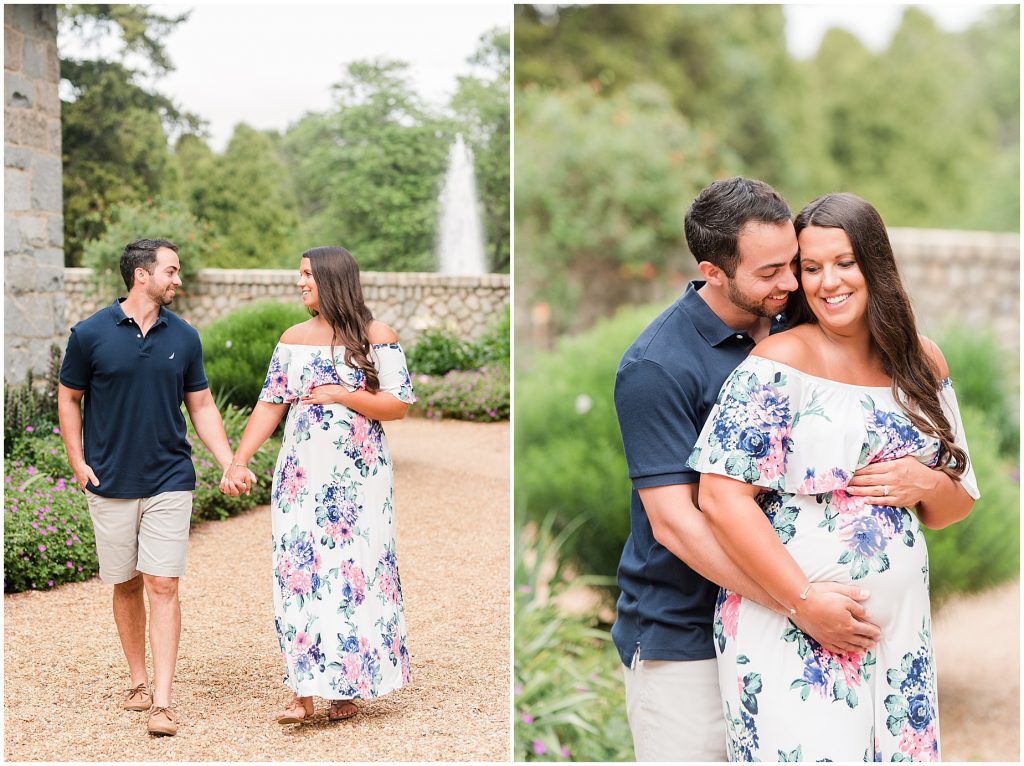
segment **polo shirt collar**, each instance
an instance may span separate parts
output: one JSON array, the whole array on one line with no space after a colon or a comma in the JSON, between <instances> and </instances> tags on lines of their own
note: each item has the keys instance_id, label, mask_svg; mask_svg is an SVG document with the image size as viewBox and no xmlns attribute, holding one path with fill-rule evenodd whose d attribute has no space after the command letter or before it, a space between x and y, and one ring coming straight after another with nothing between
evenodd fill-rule
<instances>
[{"instance_id":1,"label":"polo shirt collar","mask_svg":"<svg viewBox=\"0 0 1024 766\"><path fill-rule=\"evenodd\" d=\"M704 280L695 280L690 282L686 291L680 300L682 306L689 316L694 326L707 343L714 347L737 335L737 331L731 328L717 315L696 291L705 285Z\"/></svg>"},{"instance_id":2,"label":"polo shirt collar","mask_svg":"<svg viewBox=\"0 0 1024 766\"><path fill-rule=\"evenodd\" d=\"M127 299L123 296L116 299L111 305L111 313L117 326L126 322L130 319L124 312L121 304ZM161 324L167 324L167 311L162 305L159 309L158 318L154 324L154 326Z\"/></svg>"}]
</instances>

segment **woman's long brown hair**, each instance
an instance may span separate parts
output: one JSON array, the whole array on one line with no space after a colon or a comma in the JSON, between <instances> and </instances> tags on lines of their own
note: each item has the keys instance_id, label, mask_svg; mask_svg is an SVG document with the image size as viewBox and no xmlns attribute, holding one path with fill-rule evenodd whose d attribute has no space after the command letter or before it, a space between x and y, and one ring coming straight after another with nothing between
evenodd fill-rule
<instances>
[{"instance_id":1,"label":"woman's long brown hair","mask_svg":"<svg viewBox=\"0 0 1024 766\"><path fill-rule=\"evenodd\" d=\"M955 442L951 426L940 404L940 373L921 343L911 305L900 278L885 225L875 208L859 196L849 193L833 193L814 199L797 215L794 224L797 235L808 226L843 229L850 240L857 263L866 281L868 294L867 317L872 343L891 379L891 391L917 429L938 439L941 443L936 467L955 478L961 477L967 469L967 455ZM790 299L790 326L818 322L807 302L801 286Z\"/></svg>"},{"instance_id":2,"label":"woman's long brown hair","mask_svg":"<svg viewBox=\"0 0 1024 766\"><path fill-rule=\"evenodd\" d=\"M345 364L352 368L362 370L366 383L366 390L372 393L380 390L377 372L369 357L371 346L368 336L368 328L373 316L363 299L358 266L353 256L345 248L327 246L310 249L301 256L310 260L311 271L317 287L320 312L310 310L313 316L321 313L332 329L331 354L332 363L335 357L335 340L345 348Z\"/></svg>"}]
</instances>

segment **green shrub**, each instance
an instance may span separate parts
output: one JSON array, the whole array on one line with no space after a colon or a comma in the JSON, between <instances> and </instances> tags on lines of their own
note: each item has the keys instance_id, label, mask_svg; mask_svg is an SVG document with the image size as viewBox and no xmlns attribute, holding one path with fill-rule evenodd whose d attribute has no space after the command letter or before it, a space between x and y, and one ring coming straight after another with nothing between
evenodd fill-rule
<instances>
[{"instance_id":1,"label":"green shrub","mask_svg":"<svg viewBox=\"0 0 1024 766\"><path fill-rule=\"evenodd\" d=\"M238 407L250 408L255 404L264 382L274 348L284 331L289 327L309 318L309 314L300 304L275 301L264 301L236 309L207 326L202 333L205 369L214 395Z\"/></svg>"},{"instance_id":2,"label":"green shrub","mask_svg":"<svg viewBox=\"0 0 1024 766\"><path fill-rule=\"evenodd\" d=\"M566 588L560 548L572 539L582 518L564 529L556 538L552 536L552 517L547 518L533 535L525 534L521 526L517 538L515 561L514 697L515 701L514 742L516 761L543 761L560 760L593 761L634 760L625 712L621 662L607 631L596 627L596 618L563 614L554 601ZM588 578L574 578L575 585Z\"/></svg>"},{"instance_id":3,"label":"green shrub","mask_svg":"<svg viewBox=\"0 0 1024 766\"><path fill-rule=\"evenodd\" d=\"M98 571L93 530L84 494L72 481L45 475L32 466L16 461L5 461L4 563L4 591L9 592L48 588L93 577Z\"/></svg>"},{"instance_id":4,"label":"green shrub","mask_svg":"<svg viewBox=\"0 0 1024 766\"><path fill-rule=\"evenodd\" d=\"M949 366L950 374L960 404L976 408L985 413L996 428L1000 452L1007 457L1016 459L1018 455L1020 431L1019 426L1019 414L1016 407L1018 371L1012 360L1017 357L1008 355L991 333L980 333L975 329L957 325L949 328L937 339Z\"/></svg>"},{"instance_id":5,"label":"green shrub","mask_svg":"<svg viewBox=\"0 0 1024 766\"><path fill-rule=\"evenodd\" d=\"M508 420L510 412L510 393L509 368L500 364L481 368L477 370L453 370L442 376L416 375L413 380L417 401L411 413L431 418L448 418L484 422Z\"/></svg>"},{"instance_id":6,"label":"green shrub","mask_svg":"<svg viewBox=\"0 0 1024 766\"><path fill-rule=\"evenodd\" d=\"M501 315L488 328L480 340L473 345L475 356L475 367L480 367L491 364L503 364L507 366L510 364L511 350L511 329L510 308L506 307Z\"/></svg>"},{"instance_id":7,"label":"green shrub","mask_svg":"<svg viewBox=\"0 0 1024 766\"><path fill-rule=\"evenodd\" d=\"M562 339L553 353L537 355L530 370L516 376L515 459L517 512L522 508L528 518L538 522L551 512L557 516L559 526L579 516L588 520L567 545L565 554L578 561L583 572L613 576L629 529L629 506L630 486L613 399L614 377L620 358L629 345L660 310L656 307L647 306L624 310L580 336Z\"/></svg>"},{"instance_id":8,"label":"green shrub","mask_svg":"<svg viewBox=\"0 0 1024 766\"><path fill-rule=\"evenodd\" d=\"M434 328L424 332L407 353L407 364L412 375L421 375L442 376L452 370L463 370L472 369L477 366L475 348L469 343L460 339L446 329Z\"/></svg>"},{"instance_id":9,"label":"green shrub","mask_svg":"<svg viewBox=\"0 0 1024 766\"><path fill-rule=\"evenodd\" d=\"M998 427L981 411L971 406L960 406L973 466L982 496L967 519L944 529L925 531L929 554L929 568L933 600L938 602L955 593L978 591L1019 575L1019 474L1014 465L999 455L997 445Z\"/></svg>"},{"instance_id":10,"label":"green shrub","mask_svg":"<svg viewBox=\"0 0 1024 766\"><path fill-rule=\"evenodd\" d=\"M207 224L199 222L184 204L176 201L155 199L139 203L130 202L113 205L105 218L106 229L99 238L87 242L84 247L82 265L93 269L93 281L98 296L104 301L113 301L116 297L127 294L119 269L120 258L127 244L138 239L168 239L178 246L183 286L178 292L179 297L186 295L199 271L220 246Z\"/></svg>"},{"instance_id":11,"label":"green shrub","mask_svg":"<svg viewBox=\"0 0 1024 766\"><path fill-rule=\"evenodd\" d=\"M4 384L4 454L9 457L13 446L21 436L25 434L49 432L58 425L57 396L62 350L55 343L51 348L50 363L42 379L38 379L30 370L27 374L25 383L18 385Z\"/></svg>"},{"instance_id":12,"label":"green shrub","mask_svg":"<svg viewBox=\"0 0 1024 766\"><path fill-rule=\"evenodd\" d=\"M18 461L25 466L31 466L40 473L55 479L63 478L73 483L73 473L68 462L65 449L57 426L27 430L33 427L27 426L25 432L8 442L9 453L8 458L13 461Z\"/></svg>"}]
</instances>

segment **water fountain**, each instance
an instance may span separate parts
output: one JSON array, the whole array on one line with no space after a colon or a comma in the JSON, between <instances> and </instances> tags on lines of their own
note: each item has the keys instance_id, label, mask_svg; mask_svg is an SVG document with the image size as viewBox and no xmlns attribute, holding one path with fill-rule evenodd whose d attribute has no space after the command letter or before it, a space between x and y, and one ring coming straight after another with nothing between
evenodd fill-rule
<instances>
[{"instance_id":1,"label":"water fountain","mask_svg":"<svg viewBox=\"0 0 1024 766\"><path fill-rule=\"evenodd\" d=\"M479 275L487 272L484 253L484 246L477 194L472 151L465 145L461 134L457 134L449 154L449 164L439 202L438 271L443 274L458 275Z\"/></svg>"}]
</instances>

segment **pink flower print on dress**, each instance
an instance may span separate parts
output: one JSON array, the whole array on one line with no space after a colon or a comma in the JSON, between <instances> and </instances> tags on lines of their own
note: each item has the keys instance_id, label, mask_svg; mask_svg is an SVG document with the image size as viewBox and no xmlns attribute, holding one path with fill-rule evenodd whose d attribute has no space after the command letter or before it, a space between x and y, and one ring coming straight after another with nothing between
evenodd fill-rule
<instances>
[{"instance_id":1,"label":"pink flower print on dress","mask_svg":"<svg viewBox=\"0 0 1024 766\"><path fill-rule=\"evenodd\" d=\"M743 598L738 594L730 592L721 606L719 614L723 624L723 631L725 636L729 638L736 638L737 634L739 610Z\"/></svg>"},{"instance_id":2,"label":"pink flower print on dress","mask_svg":"<svg viewBox=\"0 0 1024 766\"><path fill-rule=\"evenodd\" d=\"M360 678L361 664L357 654L352 653L344 656L342 660L342 669L347 680L351 683L355 682Z\"/></svg>"},{"instance_id":3,"label":"pink flower print on dress","mask_svg":"<svg viewBox=\"0 0 1024 766\"><path fill-rule=\"evenodd\" d=\"M842 468L833 468L821 476L817 476L809 470L808 474L797 490L797 494L809 495L822 494L840 489L845 490L849 480L848 474Z\"/></svg>"},{"instance_id":4,"label":"pink flower print on dress","mask_svg":"<svg viewBox=\"0 0 1024 766\"><path fill-rule=\"evenodd\" d=\"M367 417L355 412L350 429L350 437L351 441L358 445L364 444L368 439L370 432L370 423Z\"/></svg>"},{"instance_id":5,"label":"pink flower print on dress","mask_svg":"<svg viewBox=\"0 0 1024 766\"><path fill-rule=\"evenodd\" d=\"M299 631L296 635L293 644L293 652L298 653L305 653L313 643L309 634L303 631Z\"/></svg>"},{"instance_id":6,"label":"pink flower print on dress","mask_svg":"<svg viewBox=\"0 0 1024 766\"><path fill-rule=\"evenodd\" d=\"M290 592L298 595L302 595L309 592L311 585L311 572L304 570L295 570L290 576L288 580L288 588Z\"/></svg>"},{"instance_id":7,"label":"pink flower print on dress","mask_svg":"<svg viewBox=\"0 0 1024 766\"><path fill-rule=\"evenodd\" d=\"M862 681L860 674L860 668L863 657L862 653L854 652L849 653L832 654L832 657L839 666L848 687L860 686Z\"/></svg>"},{"instance_id":8,"label":"pink flower print on dress","mask_svg":"<svg viewBox=\"0 0 1024 766\"><path fill-rule=\"evenodd\" d=\"M377 461L377 448L372 442L368 441L363 443L360 449L360 455L364 463L369 466L374 465Z\"/></svg>"},{"instance_id":9,"label":"pink flower print on dress","mask_svg":"<svg viewBox=\"0 0 1024 766\"><path fill-rule=\"evenodd\" d=\"M294 571L294 565L290 557L286 553L282 553L279 557L278 562L278 571L281 577L286 580L289 578Z\"/></svg>"},{"instance_id":10,"label":"pink flower print on dress","mask_svg":"<svg viewBox=\"0 0 1024 766\"><path fill-rule=\"evenodd\" d=\"M838 489L833 492L830 506L840 514L845 515L851 515L859 513L864 509L864 503L862 498L849 494L843 489Z\"/></svg>"}]
</instances>

